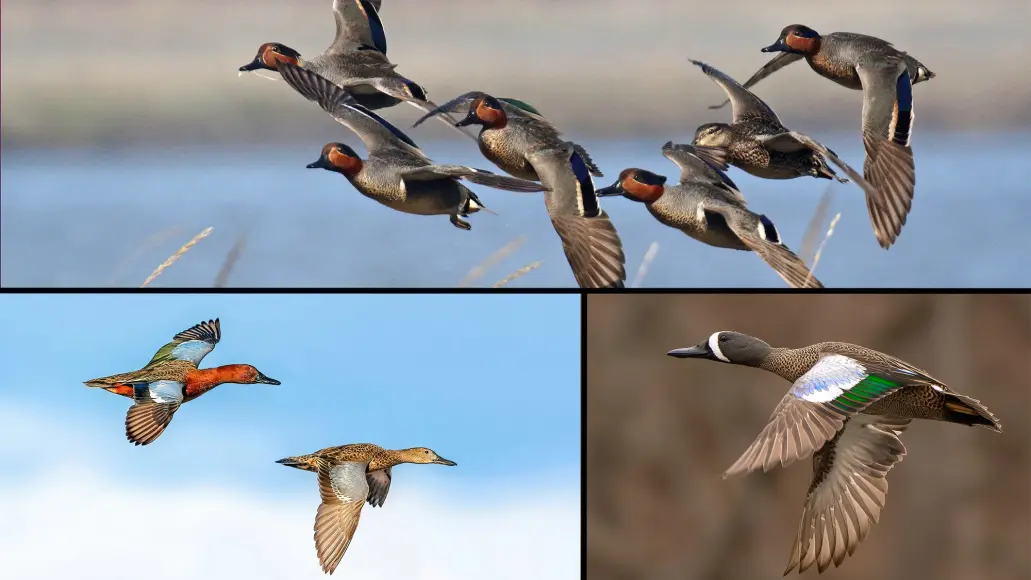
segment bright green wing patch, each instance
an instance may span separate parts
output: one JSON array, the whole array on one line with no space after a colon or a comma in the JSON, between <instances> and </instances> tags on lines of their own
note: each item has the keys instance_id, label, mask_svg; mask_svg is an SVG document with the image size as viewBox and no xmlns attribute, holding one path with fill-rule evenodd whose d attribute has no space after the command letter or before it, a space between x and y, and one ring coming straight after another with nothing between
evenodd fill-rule
<instances>
[{"instance_id":1,"label":"bright green wing patch","mask_svg":"<svg viewBox=\"0 0 1031 580\"><path fill-rule=\"evenodd\" d=\"M512 98L502 98L498 100L500 100L515 107L531 113L536 115L543 116L537 109L528 103L524 101Z\"/></svg>"},{"instance_id":2,"label":"bright green wing patch","mask_svg":"<svg viewBox=\"0 0 1031 580\"><path fill-rule=\"evenodd\" d=\"M843 412L852 413L867 406L881 397L886 393L898 388L901 384L876 376L869 376L831 401L832 405Z\"/></svg>"}]
</instances>

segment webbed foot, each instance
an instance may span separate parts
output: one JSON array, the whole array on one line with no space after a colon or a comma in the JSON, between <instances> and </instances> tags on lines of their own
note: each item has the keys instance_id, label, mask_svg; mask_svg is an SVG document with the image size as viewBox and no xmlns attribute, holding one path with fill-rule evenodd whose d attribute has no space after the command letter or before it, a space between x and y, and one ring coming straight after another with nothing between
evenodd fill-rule
<instances>
[{"instance_id":1,"label":"webbed foot","mask_svg":"<svg viewBox=\"0 0 1031 580\"><path fill-rule=\"evenodd\" d=\"M451 214L450 219L451 223L456 227L460 229L467 230L471 230L471 225L467 221L463 220L456 214Z\"/></svg>"}]
</instances>

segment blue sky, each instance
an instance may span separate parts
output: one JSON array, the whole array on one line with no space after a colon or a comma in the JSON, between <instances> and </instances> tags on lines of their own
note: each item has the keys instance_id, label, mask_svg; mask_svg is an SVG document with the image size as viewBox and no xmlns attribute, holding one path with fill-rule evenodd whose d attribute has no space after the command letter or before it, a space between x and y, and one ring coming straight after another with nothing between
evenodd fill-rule
<instances>
[{"instance_id":1,"label":"blue sky","mask_svg":"<svg viewBox=\"0 0 1031 580\"><path fill-rule=\"evenodd\" d=\"M246 476L249 486L277 485L276 480L297 477L273 460L350 442L372 442L388 447L428 446L459 463L459 469L429 468L432 477L466 481L525 476L537 470L579 480L579 304L576 296L393 295L7 295L0 298L0 322L6 330L0 342L7 363L0 368L0 400L21 409L36 409L97 433L95 460L119 465L130 462L135 475L166 477L170 466L177 473L200 471L215 479ZM137 369L176 333L200 321L221 317L223 337L201 367L249 362L283 385L224 385L185 405L161 438L146 448L135 448L124 440L123 419L130 400L83 386L82 380ZM35 468L31 463L16 466L16 471Z\"/></svg>"},{"instance_id":2,"label":"blue sky","mask_svg":"<svg viewBox=\"0 0 1031 580\"><path fill-rule=\"evenodd\" d=\"M144 568L150 580L246 578L281 579L322 578L310 531L319 499L314 475L275 464L274 460L346 443L369 442L395 448L427 445L459 466L409 465L398 466L385 507L364 509L356 536L336 574L402 580L564 578L579 576L580 478L579 296L490 295L5 295L0 296L0 353L0 422L5 436L0 443L0 536L5 570L22 579L94 578L135 580ZM222 340L200 366L249 363L283 385L224 385L183 406L163 435L148 447L135 447L125 440L123 422L130 400L81 384L86 379L137 369L177 332L215 316L222 320ZM124 533L160 540L162 553L176 555L155 568L152 550L125 550Z\"/></svg>"}]
</instances>

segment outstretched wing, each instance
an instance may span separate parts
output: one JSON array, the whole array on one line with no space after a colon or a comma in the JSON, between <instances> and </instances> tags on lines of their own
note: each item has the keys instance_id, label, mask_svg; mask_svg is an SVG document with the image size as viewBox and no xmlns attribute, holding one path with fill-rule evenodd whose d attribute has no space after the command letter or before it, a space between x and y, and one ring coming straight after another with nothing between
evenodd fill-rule
<instances>
[{"instance_id":1,"label":"outstretched wing","mask_svg":"<svg viewBox=\"0 0 1031 580\"><path fill-rule=\"evenodd\" d=\"M905 456L905 449L899 437L911 420L880 416L858 415L848 421L832 440L813 456L813 476L785 575L797 566L800 574L816 563L819 572L826 570L832 562L838 567L853 552L878 520L888 489L886 478L888 471Z\"/></svg>"},{"instance_id":2,"label":"outstretched wing","mask_svg":"<svg viewBox=\"0 0 1031 580\"><path fill-rule=\"evenodd\" d=\"M732 78L724 73L702 62L691 60L692 63L700 67L703 72L726 92L732 105L733 113L732 123L738 123L749 118L761 118L779 125L780 121L776 114L771 107Z\"/></svg>"},{"instance_id":3,"label":"outstretched wing","mask_svg":"<svg viewBox=\"0 0 1031 580\"><path fill-rule=\"evenodd\" d=\"M212 351L220 339L220 319L213 319L196 325L175 335L171 341L160 348L144 368L149 367L159 362L178 360L187 361L199 366L203 358Z\"/></svg>"},{"instance_id":4,"label":"outstretched wing","mask_svg":"<svg viewBox=\"0 0 1031 580\"><path fill-rule=\"evenodd\" d=\"M134 385L134 398L135 404L128 409L125 422L126 438L137 446L150 444L159 437L170 423L174 414L178 410L184 399L184 383L177 381L159 380L150 383Z\"/></svg>"},{"instance_id":5,"label":"outstretched wing","mask_svg":"<svg viewBox=\"0 0 1031 580\"><path fill-rule=\"evenodd\" d=\"M518 192L539 192L545 189L542 184L535 182L496 174L492 172L466 166L452 165L428 165L407 170L402 173L402 179L409 181L430 181L439 179L458 178L465 179L471 182L503 190Z\"/></svg>"},{"instance_id":6,"label":"outstretched wing","mask_svg":"<svg viewBox=\"0 0 1031 580\"><path fill-rule=\"evenodd\" d=\"M421 124L430 117L458 112L467 112L469 105L475 100L488 94L481 91L471 91L454 98L434 108L418 119L413 125L413 128ZM546 120L538 110L524 101L512 98L498 98L506 114L529 117L546 124L554 129L550 122Z\"/></svg>"},{"instance_id":7,"label":"outstretched wing","mask_svg":"<svg viewBox=\"0 0 1031 580\"><path fill-rule=\"evenodd\" d=\"M411 138L375 113L359 104L343 89L316 73L287 63L280 63L279 71L285 81L307 99L318 104L337 121L355 133L361 140L370 153L376 152L386 147L400 148L414 155L428 160Z\"/></svg>"},{"instance_id":8,"label":"outstretched wing","mask_svg":"<svg viewBox=\"0 0 1031 580\"><path fill-rule=\"evenodd\" d=\"M904 61L897 59L889 62L880 62L876 65L857 67L864 94L863 119L863 140L867 155L864 167L865 178L876 188L877 198L871 201L868 197L868 205L879 243L884 248L889 248L900 233L911 208L915 187L915 166L910 140L914 118L914 106L911 80Z\"/></svg>"},{"instance_id":9,"label":"outstretched wing","mask_svg":"<svg viewBox=\"0 0 1031 580\"><path fill-rule=\"evenodd\" d=\"M670 140L662 146L662 152L665 157L676 164L681 170L680 182L706 182L726 190L741 206L745 206L745 201L737 186L724 171L726 166L720 167L718 161L711 159L710 155L699 151L699 147L686 144L674 144Z\"/></svg>"},{"instance_id":10,"label":"outstretched wing","mask_svg":"<svg viewBox=\"0 0 1031 580\"><path fill-rule=\"evenodd\" d=\"M545 202L554 227L560 238L568 261L579 286L585 288L623 287L626 278L625 257L620 238L606 213L600 207L589 167L571 142L559 148L537 151L528 158L546 188Z\"/></svg>"},{"instance_id":11,"label":"outstretched wing","mask_svg":"<svg viewBox=\"0 0 1031 580\"><path fill-rule=\"evenodd\" d=\"M315 542L320 562L324 572L330 574L335 570L347 549L352 539L359 521L361 510L369 494L369 487L366 477L367 463L346 462L337 464L321 466L318 472L318 482L322 502L318 509L315 524Z\"/></svg>"},{"instance_id":12,"label":"outstretched wing","mask_svg":"<svg viewBox=\"0 0 1031 580\"><path fill-rule=\"evenodd\" d=\"M369 486L368 503L374 507L382 507L389 490L392 479L391 467L382 470L367 472L366 477Z\"/></svg>"},{"instance_id":13,"label":"outstretched wing","mask_svg":"<svg viewBox=\"0 0 1031 580\"><path fill-rule=\"evenodd\" d=\"M387 44L385 31L378 13L378 2L373 2L369 0L334 0L332 5L336 27L336 37L326 53L340 54L359 47L367 49L373 49L385 55L387 51Z\"/></svg>"},{"instance_id":14,"label":"outstretched wing","mask_svg":"<svg viewBox=\"0 0 1031 580\"><path fill-rule=\"evenodd\" d=\"M786 466L819 450L842 429L844 422L884 397L902 388L913 379L920 380L913 370L898 368L892 369L886 364L868 362L862 363L844 354L823 350L819 359L806 373L794 382L792 387L775 409L768 424L753 443L728 471L726 475L761 469L768 471L778 464Z\"/></svg>"},{"instance_id":15,"label":"outstretched wing","mask_svg":"<svg viewBox=\"0 0 1031 580\"><path fill-rule=\"evenodd\" d=\"M793 53L781 52L762 67L745 82L742 88L749 89L763 79L769 76L775 72L788 65L802 59L803 55ZM720 109L728 104L732 101L728 99L719 105L710 106L709 109Z\"/></svg>"}]
</instances>

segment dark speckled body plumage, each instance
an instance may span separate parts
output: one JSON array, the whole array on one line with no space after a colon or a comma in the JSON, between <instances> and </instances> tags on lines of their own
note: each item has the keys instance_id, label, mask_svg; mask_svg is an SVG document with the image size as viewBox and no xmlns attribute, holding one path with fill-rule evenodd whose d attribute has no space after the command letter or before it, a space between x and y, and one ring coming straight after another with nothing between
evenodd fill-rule
<instances>
[{"instance_id":1,"label":"dark speckled body plumage","mask_svg":"<svg viewBox=\"0 0 1031 580\"><path fill-rule=\"evenodd\" d=\"M327 448L305 455L281 459L276 463L316 473L322 501L316 513L314 538L317 553L324 572L331 575L340 563L354 535L365 502L374 507L383 506L392 482L392 467L405 463L456 466L455 462L442 458L433 450L423 447L395 450L386 449L374 444L360 443Z\"/></svg>"}]
</instances>

